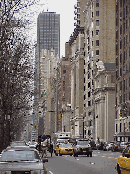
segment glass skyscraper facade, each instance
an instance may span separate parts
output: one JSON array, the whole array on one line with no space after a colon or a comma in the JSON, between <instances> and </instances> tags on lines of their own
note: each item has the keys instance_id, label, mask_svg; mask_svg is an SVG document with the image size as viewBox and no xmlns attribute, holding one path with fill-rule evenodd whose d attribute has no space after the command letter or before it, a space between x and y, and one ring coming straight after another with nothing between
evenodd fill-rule
<instances>
[{"instance_id":1,"label":"glass skyscraper facade","mask_svg":"<svg viewBox=\"0 0 130 174\"><path fill-rule=\"evenodd\" d=\"M60 14L56 14L55 12L43 12L39 14L37 21L37 38L38 58L40 55L40 53L42 49L45 49L50 50L52 47L55 51L55 55L57 55L58 54L60 58Z\"/></svg>"}]
</instances>

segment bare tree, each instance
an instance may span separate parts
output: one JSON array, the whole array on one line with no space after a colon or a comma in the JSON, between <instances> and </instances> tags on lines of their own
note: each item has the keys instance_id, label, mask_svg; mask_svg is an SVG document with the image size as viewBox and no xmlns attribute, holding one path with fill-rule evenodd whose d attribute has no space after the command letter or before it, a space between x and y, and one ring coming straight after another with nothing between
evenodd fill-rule
<instances>
[{"instance_id":1,"label":"bare tree","mask_svg":"<svg viewBox=\"0 0 130 174\"><path fill-rule=\"evenodd\" d=\"M4 130L7 116L10 116L9 125L9 133L12 137L9 136L9 142L11 137L13 139L18 135L20 135L20 130L21 132L24 126L22 123L25 121L25 118L31 108L30 104L33 94L33 76L34 74L32 60L33 53L32 44L29 40L26 30L31 22L23 14L28 7L37 3L36 0L2 0L0 3L0 61L0 100L0 129L0 138L5 136ZM3 141L6 141L4 137ZM4 144L0 144L1 147Z\"/></svg>"}]
</instances>

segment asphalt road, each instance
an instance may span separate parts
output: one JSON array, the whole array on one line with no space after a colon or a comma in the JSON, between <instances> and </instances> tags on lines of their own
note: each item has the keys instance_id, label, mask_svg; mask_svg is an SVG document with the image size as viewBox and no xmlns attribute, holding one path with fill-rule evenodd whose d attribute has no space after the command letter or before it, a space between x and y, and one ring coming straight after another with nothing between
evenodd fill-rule
<instances>
[{"instance_id":1,"label":"asphalt road","mask_svg":"<svg viewBox=\"0 0 130 174\"><path fill-rule=\"evenodd\" d=\"M119 152L104 151L94 150L93 153L93 157L88 157L81 155L77 157L69 156L65 155L61 156L55 156L54 152L52 157L51 158L49 153L48 155L48 163L45 163L45 166L48 172L48 174L116 174L115 168L117 161L117 157L121 155L121 153Z\"/></svg>"}]
</instances>

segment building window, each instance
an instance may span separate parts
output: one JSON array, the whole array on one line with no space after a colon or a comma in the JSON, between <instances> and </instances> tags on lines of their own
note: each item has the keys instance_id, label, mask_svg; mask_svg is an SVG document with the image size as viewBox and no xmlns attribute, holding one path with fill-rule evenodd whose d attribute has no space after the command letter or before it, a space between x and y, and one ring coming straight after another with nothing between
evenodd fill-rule
<instances>
[{"instance_id":1,"label":"building window","mask_svg":"<svg viewBox=\"0 0 130 174\"><path fill-rule=\"evenodd\" d=\"M99 26L99 20L96 20L96 26Z\"/></svg>"},{"instance_id":2,"label":"building window","mask_svg":"<svg viewBox=\"0 0 130 174\"><path fill-rule=\"evenodd\" d=\"M96 0L96 7L99 7L99 0Z\"/></svg>"},{"instance_id":3,"label":"building window","mask_svg":"<svg viewBox=\"0 0 130 174\"><path fill-rule=\"evenodd\" d=\"M89 98L91 96L91 92L89 90L88 95Z\"/></svg>"},{"instance_id":4,"label":"building window","mask_svg":"<svg viewBox=\"0 0 130 174\"><path fill-rule=\"evenodd\" d=\"M130 91L129 93L129 101L130 99Z\"/></svg>"},{"instance_id":5,"label":"building window","mask_svg":"<svg viewBox=\"0 0 130 174\"><path fill-rule=\"evenodd\" d=\"M122 34L122 24L120 27L120 34Z\"/></svg>"},{"instance_id":6,"label":"building window","mask_svg":"<svg viewBox=\"0 0 130 174\"><path fill-rule=\"evenodd\" d=\"M93 30L92 32L92 38L93 36Z\"/></svg>"},{"instance_id":7,"label":"building window","mask_svg":"<svg viewBox=\"0 0 130 174\"><path fill-rule=\"evenodd\" d=\"M120 7L122 7L122 0L120 0Z\"/></svg>"},{"instance_id":8,"label":"building window","mask_svg":"<svg viewBox=\"0 0 130 174\"><path fill-rule=\"evenodd\" d=\"M125 24L124 22L123 31L125 34Z\"/></svg>"},{"instance_id":9,"label":"building window","mask_svg":"<svg viewBox=\"0 0 130 174\"><path fill-rule=\"evenodd\" d=\"M92 13L92 18L93 16L93 11Z\"/></svg>"},{"instance_id":10,"label":"building window","mask_svg":"<svg viewBox=\"0 0 130 174\"><path fill-rule=\"evenodd\" d=\"M116 38L118 41L118 31L116 31Z\"/></svg>"},{"instance_id":11,"label":"building window","mask_svg":"<svg viewBox=\"0 0 130 174\"><path fill-rule=\"evenodd\" d=\"M96 55L99 55L99 50L96 50Z\"/></svg>"},{"instance_id":12,"label":"building window","mask_svg":"<svg viewBox=\"0 0 130 174\"><path fill-rule=\"evenodd\" d=\"M120 76L122 76L122 66L120 69Z\"/></svg>"},{"instance_id":13,"label":"building window","mask_svg":"<svg viewBox=\"0 0 130 174\"><path fill-rule=\"evenodd\" d=\"M122 52L120 55L120 62L122 65Z\"/></svg>"},{"instance_id":14,"label":"building window","mask_svg":"<svg viewBox=\"0 0 130 174\"><path fill-rule=\"evenodd\" d=\"M96 16L99 16L99 11L96 11Z\"/></svg>"},{"instance_id":15,"label":"building window","mask_svg":"<svg viewBox=\"0 0 130 174\"><path fill-rule=\"evenodd\" d=\"M116 133L118 131L117 128L117 123L116 126Z\"/></svg>"},{"instance_id":16,"label":"building window","mask_svg":"<svg viewBox=\"0 0 130 174\"><path fill-rule=\"evenodd\" d=\"M96 35L99 35L99 30L96 30ZM130 35L129 33L129 37L130 39Z\"/></svg>"},{"instance_id":17,"label":"building window","mask_svg":"<svg viewBox=\"0 0 130 174\"><path fill-rule=\"evenodd\" d=\"M96 40L96 46L99 46L99 40Z\"/></svg>"},{"instance_id":18,"label":"building window","mask_svg":"<svg viewBox=\"0 0 130 174\"><path fill-rule=\"evenodd\" d=\"M120 49L122 49L122 39L120 42Z\"/></svg>"},{"instance_id":19,"label":"building window","mask_svg":"<svg viewBox=\"0 0 130 174\"><path fill-rule=\"evenodd\" d=\"M116 46L116 55L118 55L118 43Z\"/></svg>"},{"instance_id":20,"label":"building window","mask_svg":"<svg viewBox=\"0 0 130 174\"><path fill-rule=\"evenodd\" d=\"M88 106L91 106L91 101L88 101Z\"/></svg>"},{"instance_id":21,"label":"building window","mask_svg":"<svg viewBox=\"0 0 130 174\"><path fill-rule=\"evenodd\" d=\"M122 130L122 123L120 123L120 133Z\"/></svg>"},{"instance_id":22,"label":"building window","mask_svg":"<svg viewBox=\"0 0 130 174\"><path fill-rule=\"evenodd\" d=\"M88 86L88 88L91 88L91 85L89 81Z\"/></svg>"},{"instance_id":23,"label":"building window","mask_svg":"<svg viewBox=\"0 0 130 174\"><path fill-rule=\"evenodd\" d=\"M66 72L66 70L63 70L63 74L67 73Z\"/></svg>"}]
</instances>

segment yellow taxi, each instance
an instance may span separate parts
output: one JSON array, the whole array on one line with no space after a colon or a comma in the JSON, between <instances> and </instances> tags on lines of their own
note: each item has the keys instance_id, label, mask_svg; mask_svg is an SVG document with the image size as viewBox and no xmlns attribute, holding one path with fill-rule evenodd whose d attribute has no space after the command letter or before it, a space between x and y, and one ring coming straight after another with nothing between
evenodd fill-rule
<instances>
[{"instance_id":1,"label":"yellow taxi","mask_svg":"<svg viewBox=\"0 0 130 174\"><path fill-rule=\"evenodd\" d=\"M121 156L119 156L117 160L117 164L116 169L118 174L130 174L130 145L128 145L124 150Z\"/></svg>"},{"instance_id":2,"label":"yellow taxi","mask_svg":"<svg viewBox=\"0 0 130 174\"><path fill-rule=\"evenodd\" d=\"M56 156L60 155L59 156L65 155L69 155L72 156L73 154L73 147L71 143L62 143L64 144L60 144L56 146L54 152Z\"/></svg>"}]
</instances>

